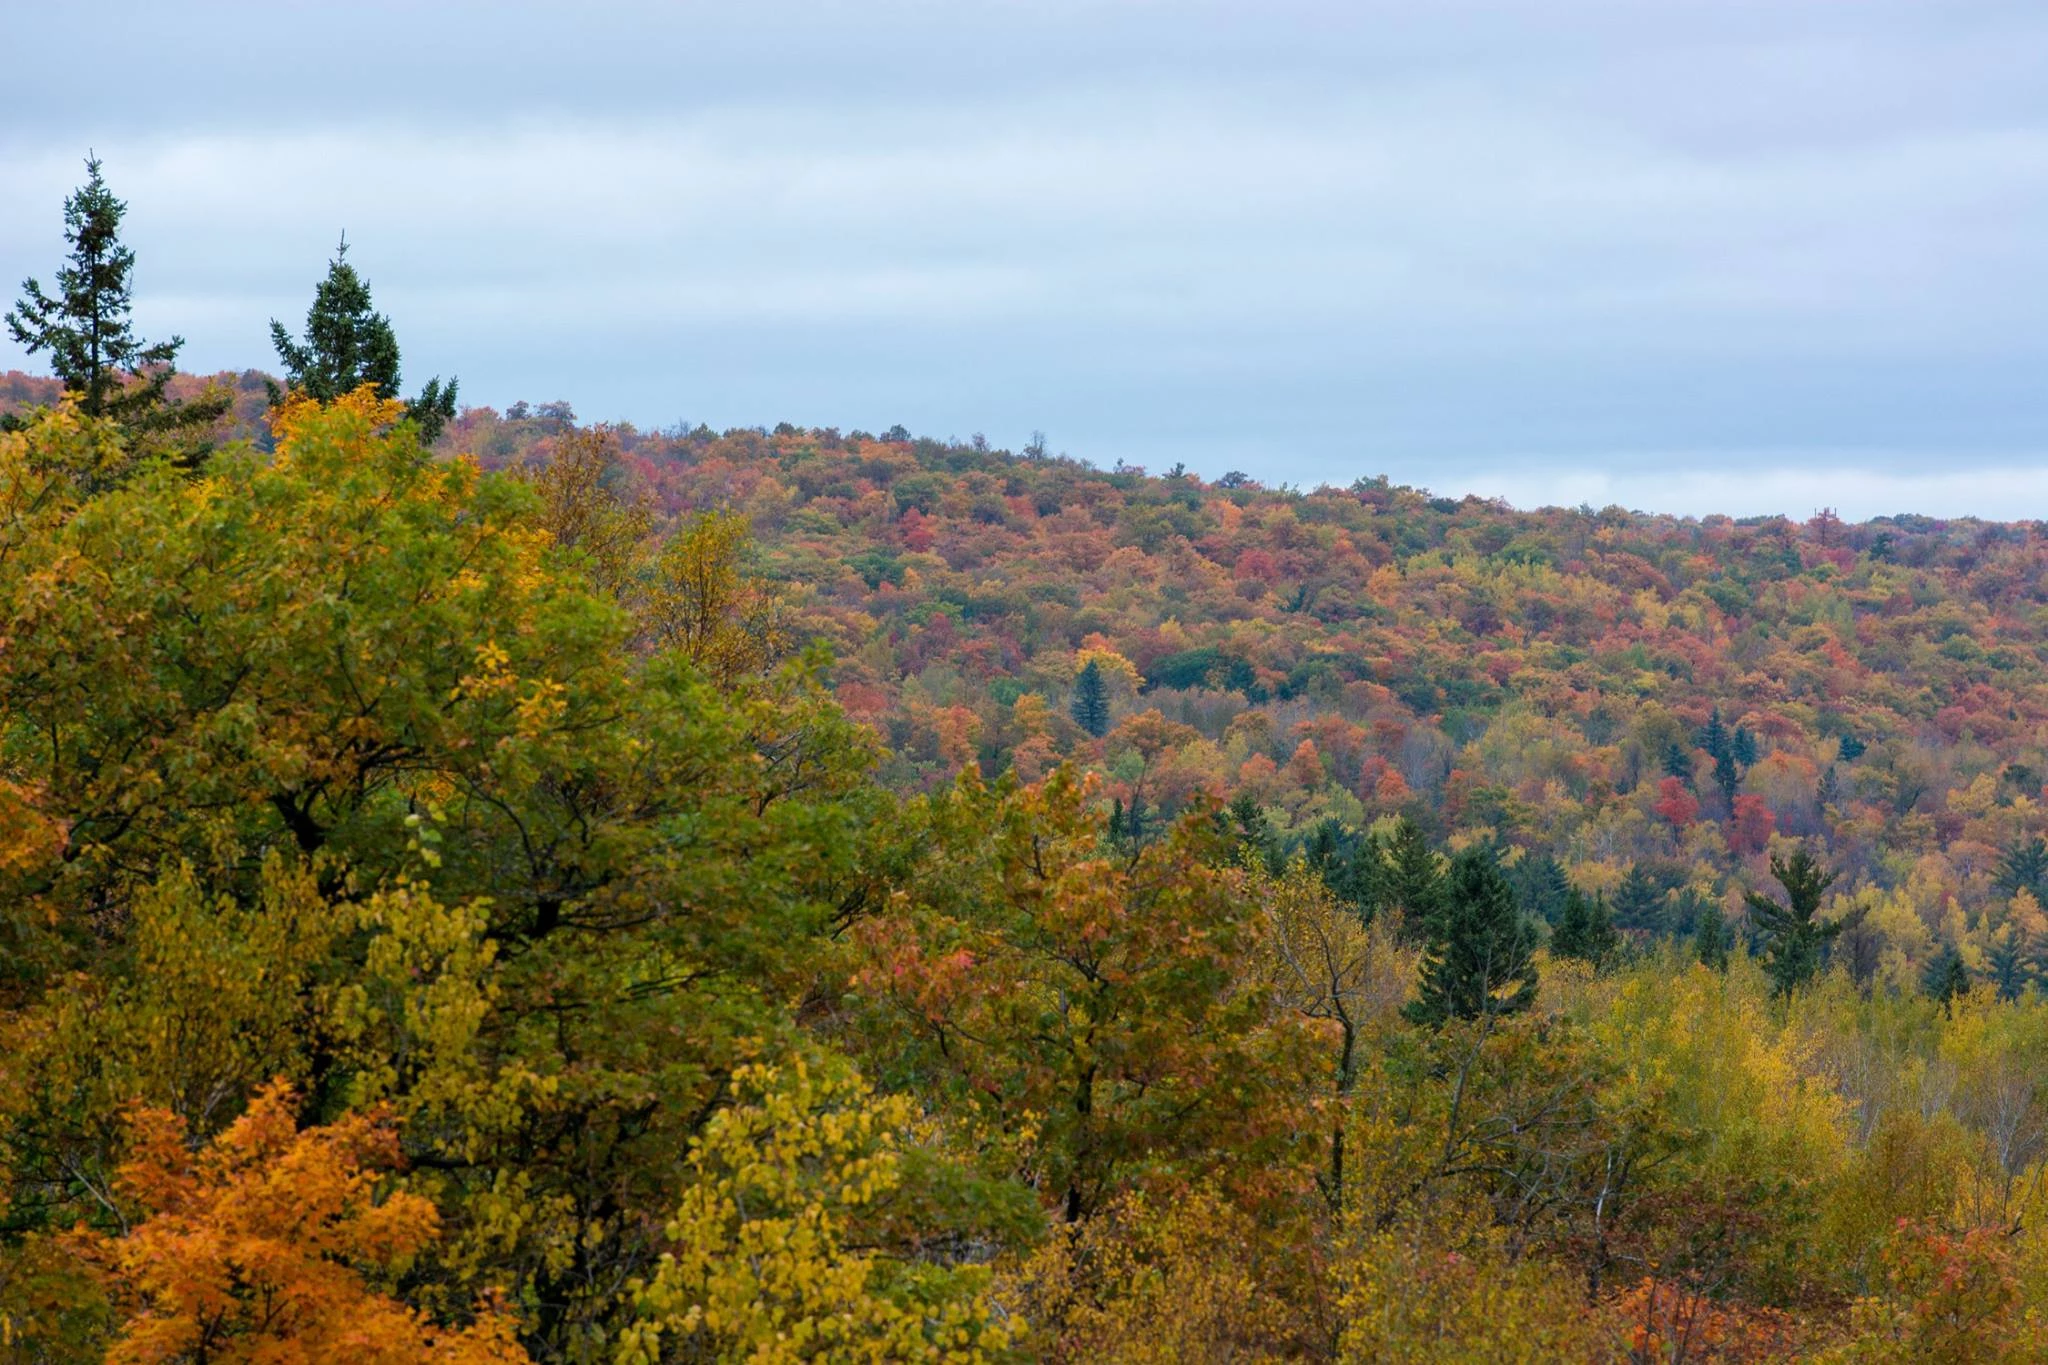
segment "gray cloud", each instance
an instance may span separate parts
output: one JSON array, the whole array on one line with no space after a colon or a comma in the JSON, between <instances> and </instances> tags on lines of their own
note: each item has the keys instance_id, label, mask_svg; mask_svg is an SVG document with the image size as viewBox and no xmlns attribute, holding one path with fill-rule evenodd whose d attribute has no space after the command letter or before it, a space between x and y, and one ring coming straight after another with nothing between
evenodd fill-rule
<instances>
[{"instance_id":1,"label":"gray cloud","mask_svg":"<svg viewBox=\"0 0 2048 1365\"><path fill-rule=\"evenodd\" d=\"M2048 339L2037 302L2048 283L2048 16L2021 4L1448 2L1430 5L617 5L569 13L535 7L325 8L130 9L109 21L112 104L91 105L38 66L0 98L0 269L47 275L61 250L57 209L91 143L131 207L141 322L185 334L193 368L266 363L265 320L299 317L341 227L406 344L409 377L458 371L473 402L568 396L587 416L910 427L1015 442L1038 426L1075 454L1311 483L1370 474L1533 502L1615 501L1687 511L1785 508L2048 514L2048 410L2037 395ZM10 22L33 46L61 42L60 15L38 11Z\"/></svg>"}]
</instances>

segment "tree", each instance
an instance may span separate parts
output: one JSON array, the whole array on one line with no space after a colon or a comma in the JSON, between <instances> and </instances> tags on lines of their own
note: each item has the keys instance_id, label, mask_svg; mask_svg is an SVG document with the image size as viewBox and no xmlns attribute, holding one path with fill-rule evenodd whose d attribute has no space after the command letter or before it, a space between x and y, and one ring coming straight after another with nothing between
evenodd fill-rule
<instances>
[{"instance_id":1,"label":"tree","mask_svg":"<svg viewBox=\"0 0 2048 1365\"><path fill-rule=\"evenodd\" d=\"M1923 992L1949 1010L1957 997L1967 994L1971 986L1970 974L1958 950L1952 945L1945 945L1941 951L1928 961L1922 971L1921 984Z\"/></svg>"},{"instance_id":2,"label":"tree","mask_svg":"<svg viewBox=\"0 0 2048 1365\"><path fill-rule=\"evenodd\" d=\"M1525 1010L1535 999L1537 975L1533 959L1536 938L1495 858L1486 849L1467 849L1453 858L1446 884L1442 911L1434 925L1421 969L1419 996L1405 1011L1414 1022L1437 1026L1449 1019L1489 1018Z\"/></svg>"},{"instance_id":3,"label":"tree","mask_svg":"<svg viewBox=\"0 0 2048 1365\"><path fill-rule=\"evenodd\" d=\"M2000 1000L2008 1003L2019 1000L2030 978L2026 937L2014 926L2008 926L2005 932L1993 941L1987 952L1988 973Z\"/></svg>"},{"instance_id":4,"label":"tree","mask_svg":"<svg viewBox=\"0 0 2048 1365\"><path fill-rule=\"evenodd\" d=\"M1090 659L1076 676L1070 709L1073 720L1090 736L1100 738L1107 733L1109 726L1109 711L1106 685L1097 661Z\"/></svg>"},{"instance_id":5,"label":"tree","mask_svg":"<svg viewBox=\"0 0 2048 1365\"><path fill-rule=\"evenodd\" d=\"M1575 888L1568 893L1550 942L1553 957L1578 959L1600 966L1611 960L1620 947L1620 938L1615 929L1604 898L1600 896L1589 897Z\"/></svg>"},{"instance_id":6,"label":"tree","mask_svg":"<svg viewBox=\"0 0 2048 1365\"><path fill-rule=\"evenodd\" d=\"M1033 787L985 783L971 766L945 795L912 812L911 843L928 851L899 913L864 922L855 990L882 1076L911 1075L970 1115L993 1164L1022 1174L1068 1224L1089 1219L1132 1182L1151 1174L1187 1180L1212 1171L1243 1188L1278 1179L1304 1133L1298 1101L1310 1065L1306 1025L1274 1016L1267 987L1246 980L1264 923L1227 860L1212 812L1192 810L1158 838L1134 847L1107 844L1092 785L1064 766Z\"/></svg>"},{"instance_id":7,"label":"tree","mask_svg":"<svg viewBox=\"0 0 2048 1365\"><path fill-rule=\"evenodd\" d=\"M400 350L389 319L373 311L369 285L346 260L348 245L344 236L309 309L304 340L295 340L279 321L271 320L271 337L291 386L322 402L330 402L367 383L380 399L397 400L400 380ZM454 416L458 381L451 378L444 387L437 375L407 406L407 414L418 426L422 444L431 447L444 424Z\"/></svg>"},{"instance_id":8,"label":"tree","mask_svg":"<svg viewBox=\"0 0 2048 1365\"><path fill-rule=\"evenodd\" d=\"M69 263L56 271L56 295L48 294L34 277L24 281L22 298L6 316L10 335L32 355L47 351L55 374L78 399L80 410L90 417L112 417L134 431L182 430L213 421L227 409L227 396L215 393L188 405L169 404L165 394L183 338L149 344L136 336L131 323L133 250L120 243L119 228L127 206L107 188L97 157L87 159L88 181L65 202L65 237L71 248ZM130 387L127 377L136 376L141 381Z\"/></svg>"},{"instance_id":9,"label":"tree","mask_svg":"<svg viewBox=\"0 0 2048 1365\"><path fill-rule=\"evenodd\" d=\"M1404 815L1385 846L1385 906L1400 913L1401 933L1412 942L1432 933L1431 926L1444 910L1445 876L1441 860L1430 847L1419 825Z\"/></svg>"},{"instance_id":10,"label":"tree","mask_svg":"<svg viewBox=\"0 0 2048 1365\"><path fill-rule=\"evenodd\" d=\"M2006 896L2012 896L2024 889L2041 900L2048 885L2048 840L2036 836L2026 840L2016 842L2003 852L1996 876L1996 885Z\"/></svg>"},{"instance_id":11,"label":"tree","mask_svg":"<svg viewBox=\"0 0 2048 1365\"><path fill-rule=\"evenodd\" d=\"M1614 903L1614 918L1618 927L1633 931L1661 932L1666 928L1667 910L1666 891L1652 877L1643 864L1633 862L1616 892Z\"/></svg>"},{"instance_id":12,"label":"tree","mask_svg":"<svg viewBox=\"0 0 2048 1365\"><path fill-rule=\"evenodd\" d=\"M774 1365L812 1360L942 1361L965 1365L1003 1357L1011 1339L991 1302L986 1267L952 1268L890 1244L888 1206L905 1183L906 1147L918 1110L907 1096L876 1098L859 1077L797 1059L785 1067L745 1065L732 1078L733 1105L712 1118L688 1157L693 1179L666 1231L671 1244L651 1276L632 1287L641 1320L624 1330L615 1353L620 1365L654 1365L673 1360L742 1360Z\"/></svg>"},{"instance_id":13,"label":"tree","mask_svg":"<svg viewBox=\"0 0 2048 1365\"><path fill-rule=\"evenodd\" d=\"M359 1112L327 1127L297 1131L291 1089L280 1080L259 1091L246 1114L195 1157L180 1119L162 1110L142 1109L130 1119L134 1153L118 1173L116 1186L143 1214L123 1236L85 1237L88 1255L101 1266L124 1322L107 1358L120 1365L182 1360L232 1362L301 1361L311 1365L414 1365L513 1365L528 1358L513 1341L509 1317L488 1308L471 1327L442 1327L384 1291L441 1233L433 1203L403 1190L377 1197L379 1170L398 1163L398 1143L385 1114Z\"/></svg>"},{"instance_id":14,"label":"tree","mask_svg":"<svg viewBox=\"0 0 2048 1365\"><path fill-rule=\"evenodd\" d=\"M1717 971L1725 969L1732 944L1732 933L1718 907L1709 905L1702 908L1693 940L1693 953L1700 963Z\"/></svg>"},{"instance_id":15,"label":"tree","mask_svg":"<svg viewBox=\"0 0 2048 1365\"><path fill-rule=\"evenodd\" d=\"M1839 874L1824 868L1803 845L1788 858L1772 855L1769 869L1785 890L1786 902L1782 904L1756 891L1745 891L1745 900L1763 940L1765 967L1778 995L1788 994L1811 979L1819 970L1825 949L1853 920L1861 918L1860 910L1843 919L1825 923L1816 919L1823 895Z\"/></svg>"}]
</instances>

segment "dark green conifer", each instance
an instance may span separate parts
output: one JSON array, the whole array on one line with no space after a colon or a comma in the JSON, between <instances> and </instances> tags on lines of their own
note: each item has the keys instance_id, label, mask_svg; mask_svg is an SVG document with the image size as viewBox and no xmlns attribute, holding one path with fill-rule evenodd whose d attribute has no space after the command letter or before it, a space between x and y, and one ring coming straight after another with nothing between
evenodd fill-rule
<instances>
[{"instance_id":1,"label":"dark green conifer","mask_svg":"<svg viewBox=\"0 0 2048 1365\"><path fill-rule=\"evenodd\" d=\"M2010 927L1994 941L1987 953L1988 976L1995 988L1998 1000L2010 1003L2018 1000L2026 988L2030 975L2026 942L2016 927Z\"/></svg>"},{"instance_id":2,"label":"dark green conifer","mask_svg":"<svg viewBox=\"0 0 2048 1365\"><path fill-rule=\"evenodd\" d=\"M1778 994L1788 994L1811 979L1819 970L1826 947L1849 925L1860 918L1860 913L1829 923L1817 919L1822 896L1839 874L1826 869L1802 846L1787 859L1774 854L1770 857L1770 870L1786 891L1786 903L1780 903L1752 890L1744 896L1763 943L1766 970Z\"/></svg>"},{"instance_id":3,"label":"dark green conifer","mask_svg":"<svg viewBox=\"0 0 2048 1365\"><path fill-rule=\"evenodd\" d=\"M1614 898L1614 920L1619 927L1634 931L1661 933L1666 929L1666 897L1664 889L1657 884L1642 864L1631 865Z\"/></svg>"},{"instance_id":4,"label":"dark green conifer","mask_svg":"<svg viewBox=\"0 0 2048 1365\"><path fill-rule=\"evenodd\" d=\"M1968 992L1972 984L1968 970L1954 945L1947 945L1927 963L1922 973L1921 983L1923 992L1941 1004L1947 1013L1952 1010L1954 1000Z\"/></svg>"},{"instance_id":5,"label":"dark green conifer","mask_svg":"<svg viewBox=\"0 0 2048 1365\"><path fill-rule=\"evenodd\" d=\"M1426 937L1432 932L1430 927L1443 911L1446 878L1438 855L1431 849L1420 827L1411 819L1403 815L1382 852L1384 906L1399 911L1402 934L1412 942Z\"/></svg>"},{"instance_id":6,"label":"dark green conifer","mask_svg":"<svg viewBox=\"0 0 2048 1365\"><path fill-rule=\"evenodd\" d=\"M1603 897L1589 897L1574 888L1567 895L1550 942L1553 957L1578 959L1600 966L1610 962L1620 950L1621 942Z\"/></svg>"},{"instance_id":7,"label":"dark green conifer","mask_svg":"<svg viewBox=\"0 0 2048 1365\"><path fill-rule=\"evenodd\" d=\"M1404 1010L1410 1021L1435 1026L1450 1020L1499 1016L1524 1010L1536 999L1537 975L1533 957L1537 935L1534 925L1521 913L1512 888L1488 849L1476 848L1462 851L1452 861L1445 885L1442 910L1434 921L1422 965L1418 998Z\"/></svg>"},{"instance_id":8,"label":"dark green conifer","mask_svg":"<svg viewBox=\"0 0 2048 1365\"><path fill-rule=\"evenodd\" d=\"M89 417L115 419L133 436L175 435L212 422L228 409L228 396L214 391L191 403L173 405L166 396L182 337L149 344L135 334L131 319L134 252L120 241L119 229L127 207L106 185L98 158L87 158L88 181L64 201L65 237L71 248L67 263L55 273L55 294L46 292L37 278L24 280L22 297L5 318L11 337L32 355L47 353L53 371ZM203 453L204 447L193 445L177 452L189 459Z\"/></svg>"},{"instance_id":9,"label":"dark green conifer","mask_svg":"<svg viewBox=\"0 0 2048 1365\"><path fill-rule=\"evenodd\" d=\"M1092 658L1080 671L1076 678L1069 710L1076 724L1092 737L1101 738L1109 729L1109 710L1107 690L1098 662Z\"/></svg>"},{"instance_id":10,"label":"dark green conifer","mask_svg":"<svg viewBox=\"0 0 2048 1365\"><path fill-rule=\"evenodd\" d=\"M397 399L400 381L400 350L389 319L373 310L369 285L346 260L348 245L344 236L309 309L304 340L294 339L280 322L271 320L272 339L291 386L325 403L369 383L381 399ZM454 416L458 380L450 379L444 387L437 375L407 406L407 416L417 424L422 443L431 447L445 423Z\"/></svg>"},{"instance_id":11,"label":"dark green conifer","mask_svg":"<svg viewBox=\"0 0 2048 1365\"><path fill-rule=\"evenodd\" d=\"M1718 906L1703 906L1699 915L1693 941L1693 953L1701 963L1717 971L1724 970L1732 947L1732 934Z\"/></svg>"}]
</instances>

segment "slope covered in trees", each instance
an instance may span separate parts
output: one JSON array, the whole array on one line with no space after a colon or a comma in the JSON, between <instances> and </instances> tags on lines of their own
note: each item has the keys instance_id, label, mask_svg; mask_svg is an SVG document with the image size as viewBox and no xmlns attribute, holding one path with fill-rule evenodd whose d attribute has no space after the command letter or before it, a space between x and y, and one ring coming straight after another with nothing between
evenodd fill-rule
<instances>
[{"instance_id":1,"label":"slope covered in trees","mask_svg":"<svg viewBox=\"0 0 2048 1365\"><path fill-rule=\"evenodd\" d=\"M1378 480L1306 493L939 442L820 431L586 429L563 403L447 416L453 384L397 402L396 336L337 260L282 389L254 371L205 385L147 357L0 383L0 1361L17 1362L1356 1361L2036 1361L2048 1356L2048 1071L2043 544L2033 524L1695 520L1446 501ZM127 257L107 232L91 249L117 268L63 317L125 318Z\"/></svg>"}]
</instances>

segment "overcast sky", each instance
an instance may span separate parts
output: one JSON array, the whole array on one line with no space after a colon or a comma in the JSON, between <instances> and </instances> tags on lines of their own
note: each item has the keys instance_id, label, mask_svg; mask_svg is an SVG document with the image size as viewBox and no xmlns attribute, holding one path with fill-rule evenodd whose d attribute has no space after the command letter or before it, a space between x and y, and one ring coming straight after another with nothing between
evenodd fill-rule
<instances>
[{"instance_id":1,"label":"overcast sky","mask_svg":"<svg viewBox=\"0 0 2048 1365\"><path fill-rule=\"evenodd\" d=\"M407 386L454 372L471 404L567 398L583 418L910 429L1021 446L1035 428L1073 456L1309 485L1381 473L1443 492L1687 512L2048 515L2048 8L2031 0L1416 0L1405 3L978 3L292 4L96 4L83 65L78 14L59 4L10 6L8 79L0 85L0 279L47 278L62 258L61 204L93 147L128 212L143 333L183 333L187 370L271 365L267 319L299 323L341 230L403 344ZM45 368L0 338L0 367Z\"/></svg>"}]
</instances>

